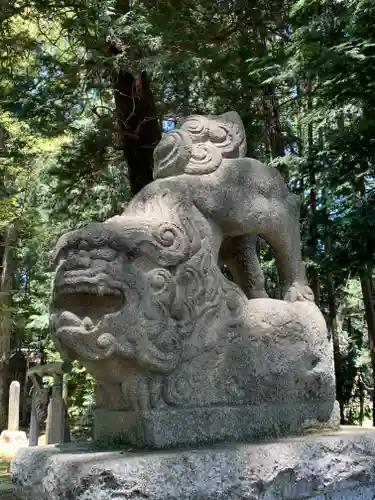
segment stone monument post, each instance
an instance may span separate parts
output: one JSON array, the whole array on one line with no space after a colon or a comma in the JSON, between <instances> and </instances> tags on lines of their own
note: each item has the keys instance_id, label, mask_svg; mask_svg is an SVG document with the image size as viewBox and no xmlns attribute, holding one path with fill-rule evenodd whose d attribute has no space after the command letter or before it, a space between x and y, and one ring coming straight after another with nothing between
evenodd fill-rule
<instances>
[{"instance_id":1,"label":"stone monument post","mask_svg":"<svg viewBox=\"0 0 375 500\"><path fill-rule=\"evenodd\" d=\"M20 383L17 381L13 381L10 385L9 396L8 419L8 430L15 431L19 431L20 409Z\"/></svg>"},{"instance_id":2,"label":"stone monument post","mask_svg":"<svg viewBox=\"0 0 375 500\"><path fill-rule=\"evenodd\" d=\"M46 433L46 440L47 444L62 443L64 442L65 425L65 402L62 396L62 388L63 378L61 374L54 374L53 381L52 395L49 402L48 409L48 413Z\"/></svg>"},{"instance_id":3,"label":"stone monument post","mask_svg":"<svg viewBox=\"0 0 375 500\"><path fill-rule=\"evenodd\" d=\"M0 443L12 445L25 445L27 442L27 440L25 432L19 430L20 412L20 383L17 381L12 381L10 385L9 392L8 417L8 426L7 430L3 431L0 436Z\"/></svg>"},{"instance_id":4,"label":"stone monument post","mask_svg":"<svg viewBox=\"0 0 375 500\"><path fill-rule=\"evenodd\" d=\"M47 415L46 440L47 444L63 443L70 441L69 429L67 419L67 407L62 394L63 380L63 374L71 371L71 367L70 363L64 362L56 362L43 365L35 366L29 370L28 375L33 381L33 393L32 410L30 430L30 446L36 446L38 442L41 415L43 408L47 406ZM47 393L42 382L44 376L53 376L53 382L52 393L50 398L46 397Z\"/></svg>"},{"instance_id":5,"label":"stone monument post","mask_svg":"<svg viewBox=\"0 0 375 500\"><path fill-rule=\"evenodd\" d=\"M39 382L35 376L31 377L33 382L31 411L30 420L29 442L29 446L37 446L39 438L40 430L40 420L38 414L37 408L38 404L38 396L39 398L42 390L43 390L42 386Z\"/></svg>"}]
</instances>

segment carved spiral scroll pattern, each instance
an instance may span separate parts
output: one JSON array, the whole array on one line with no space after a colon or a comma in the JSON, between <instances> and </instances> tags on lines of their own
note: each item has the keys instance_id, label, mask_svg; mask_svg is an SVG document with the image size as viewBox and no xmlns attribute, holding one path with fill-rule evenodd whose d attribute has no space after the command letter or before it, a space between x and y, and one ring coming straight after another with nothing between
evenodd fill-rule
<instances>
[{"instance_id":1,"label":"carved spiral scroll pattern","mask_svg":"<svg viewBox=\"0 0 375 500\"><path fill-rule=\"evenodd\" d=\"M240 150L242 145L245 140L245 135L237 124L225 123L216 123L214 122L209 131L209 141L213 144L220 150L223 158L236 158L241 156Z\"/></svg>"},{"instance_id":2,"label":"carved spiral scroll pattern","mask_svg":"<svg viewBox=\"0 0 375 500\"><path fill-rule=\"evenodd\" d=\"M183 346L180 363L188 368L184 370L180 370L179 375L167 376L164 387L164 399L168 405L183 407L192 403L200 392L197 388L202 382L201 378L197 378L195 370L190 367L196 363L201 363L206 356L211 372L222 370L223 355L228 338L243 326L243 308L246 302L244 295L238 287L225 279L217 265L208 245L203 244L201 250L191 260L180 266L176 275L176 288L175 299L172 304L171 315L176 318L176 326ZM206 335L207 324L214 334ZM198 405L204 404L198 400L194 403ZM224 403L221 399L218 403Z\"/></svg>"},{"instance_id":3,"label":"carved spiral scroll pattern","mask_svg":"<svg viewBox=\"0 0 375 500\"><path fill-rule=\"evenodd\" d=\"M180 130L176 130L165 135L156 147L154 151L154 179L178 175L183 174L186 166L191 158L193 145L191 138L187 132Z\"/></svg>"},{"instance_id":4,"label":"carved spiral scroll pattern","mask_svg":"<svg viewBox=\"0 0 375 500\"><path fill-rule=\"evenodd\" d=\"M209 174L215 172L222 162L222 156L219 150L215 147L208 143L204 144L198 144L193 146L192 153L189 163L186 166L184 172L191 175L200 175Z\"/></svg>"}]
</instances>

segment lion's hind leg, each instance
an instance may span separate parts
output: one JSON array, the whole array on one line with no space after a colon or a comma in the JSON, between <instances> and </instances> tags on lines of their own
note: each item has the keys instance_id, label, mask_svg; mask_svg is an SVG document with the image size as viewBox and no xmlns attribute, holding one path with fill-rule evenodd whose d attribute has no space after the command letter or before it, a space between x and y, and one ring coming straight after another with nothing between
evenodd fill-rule
<instances>
[{"instance_id":1,"label":"lion's hind leg","mask_svg":"<svg viewBox=\"0 0 375 500\"><path fill-rule=\"evenodd\" d=\"M282 298L289 301L304 300L314 300L313 294L307 283L305 271L305 267L302 260L299 217L299 210L300 202L298 197L291 193L286 198L268 200L269 208L269 217L268 221L263 218L262 227L259 228L259 235L266 240L274 252L276 264L278 271L282 288Z\"/></svg>"},{"instance_id":2,"label":"lion's hind leg","mask_svg":"<svg viewBox=\"0 0 375 500\"><path fill-rule=\"evenodd\" d=\"M229 237L224 240L221 246L219 256L219 263L227 266L230 270L232 274L234 282L240 287L249 299L268 297L265 288L264 277L257 253L257 236L243 235L245 236Z\"/></svg>"}]
</instances>

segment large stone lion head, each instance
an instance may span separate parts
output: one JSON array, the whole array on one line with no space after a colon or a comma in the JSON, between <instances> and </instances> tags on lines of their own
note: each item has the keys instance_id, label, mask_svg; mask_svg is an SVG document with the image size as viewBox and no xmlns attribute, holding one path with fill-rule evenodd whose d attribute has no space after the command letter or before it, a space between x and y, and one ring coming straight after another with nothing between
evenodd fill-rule
<instances>
[{"instance_id":1,"label":"large stone lion head","mask_svg":"<svg viewBox=\"0 0 375 500\"><path fill-rule=\"evenodd\" d=\"M55 342L66 357L80 360L99 380L106 380L114 383L121 382L128 371L165 374L175 370L181 362L187 361L203 351L214 347L215 339L207 334L207 324L215 330L215 324L228 325L238 320L242 303L245 299L240 290L223 277L212 254L210 225L203 219L193 220L195 216L189 207L176 203L163 214L159 206L166 206L168 197L160 193L154 203L148 203L154 207L154 213L144 213L140 216L126 212L103 223L96 223L64 235L58 243L55 256L57 268L54 282L51 313Z\"/></svg>"}]
</instances>

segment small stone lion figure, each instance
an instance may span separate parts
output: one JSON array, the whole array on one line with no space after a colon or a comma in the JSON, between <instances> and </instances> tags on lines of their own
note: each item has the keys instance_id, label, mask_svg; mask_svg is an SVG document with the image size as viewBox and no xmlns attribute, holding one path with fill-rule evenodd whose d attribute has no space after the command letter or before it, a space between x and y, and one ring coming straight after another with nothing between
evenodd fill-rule
<instances>
[{"instance_id":1,"label":"small stone lion figure","mask_svg":"<svg viewBox=\"0 0 375 500\"><path fill-rule=\"evenodd\" d=\"M238 115L232 113L217 117L188 117L180 129L165 136L155 151L155 181L143 189L120 215L66 234L58 242L55 255L57 265L51 305L51 322L55 341L64 357L80 360L98 380L95 428L97 437L120 436L134 445L164 447L298 432L312 425L330 425L335 422L335 388L332 353L324 320L306 284L300 252L297 198L287 190L278 171L245 157L245 138ZM228 281L220 271L219 258L224 243L237 250L242 244L248 249L248 236L263 236L274 249L287 300L276 300L265 297L256 281L246 288L237 274L238 284ZM245 252L231 257L238 273L249 267ZM249 300L246 294L255 296L258 292L262 297Z\"/></svg>"},{"instance_id":2,"label":"small stone lion figure","mask_svg":"<svg viewBox=\"0 0 375 500\"><path fill-rule=\"evenodd\" d=\"M165 184L183 186L189 190L197 208L219 226L224 237L219 256L220 262L230 268L235 281L249 298L266 297L263 275L256 252L257 235L266 240L273 249L281 283L282 295L286 300L314 300L313 293L307 285L301 254L299 219L300 198L288 190L279 172L254 159L246 158L246 138L242 121L236 112L232 111L218 116L208 116L192 115L183 120L181 128L165 135L155 150L154 178L159 180L148 189L154 189ZM147 188L143 193L147 197Z\"/></svg>"}]
</instances>

